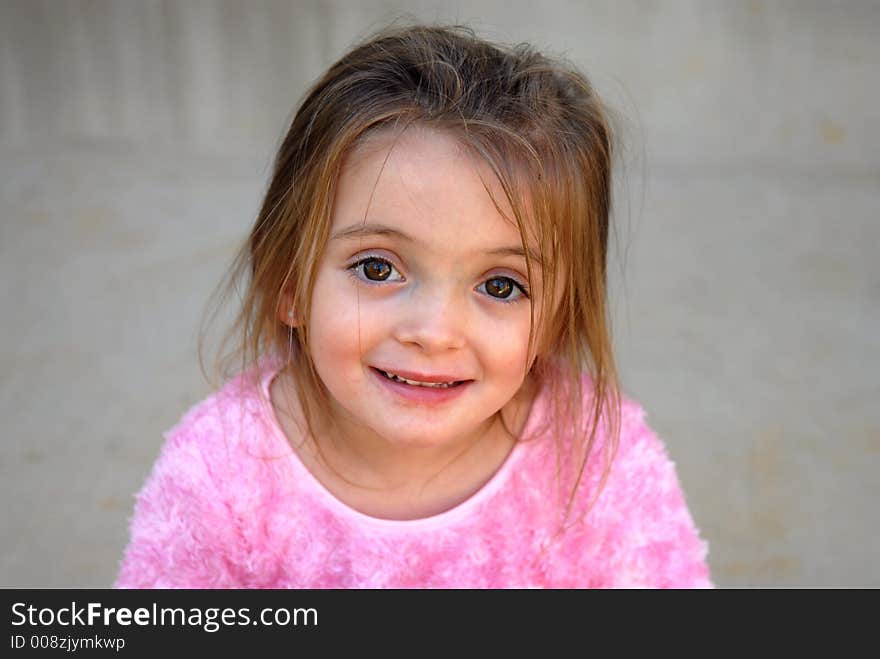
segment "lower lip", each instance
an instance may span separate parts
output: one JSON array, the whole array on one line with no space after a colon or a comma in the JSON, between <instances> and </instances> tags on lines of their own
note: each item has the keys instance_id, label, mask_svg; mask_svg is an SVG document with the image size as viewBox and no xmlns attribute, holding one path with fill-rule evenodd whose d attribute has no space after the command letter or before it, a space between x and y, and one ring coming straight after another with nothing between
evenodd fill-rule
<instances>
[{"instance_id":1,"label":"lower lip","mask_svg":"<svg viewBox=\"0 0 880 659\"><path fill-rule=\"evenodd\" d=\"M410 402L429 405L437 405L449 402L461 396L473 381L466 381L457 386L444 388L436 387L426 387L406 384L389 379L373 368L369 368L372 374L386 390L398 397Z\"/></svg>"}]
</instances>

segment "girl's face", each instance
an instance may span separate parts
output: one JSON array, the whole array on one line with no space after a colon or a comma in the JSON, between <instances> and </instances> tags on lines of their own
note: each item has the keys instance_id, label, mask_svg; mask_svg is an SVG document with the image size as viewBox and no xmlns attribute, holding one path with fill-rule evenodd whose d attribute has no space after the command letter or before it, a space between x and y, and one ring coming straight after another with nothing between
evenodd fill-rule
<instances>
[{"instance_id":1,"label":"girl's face","mask_svg":"<svg viewBox=\"0 0 880 659\"><path fill-rule=\"evenodd\" d=\"M375 136L354 150L343 165L333 209L330 239L318 267L310 313L313 360L319 375L331 394L334 419L348 436L369 436L402 448L450 446L475 439L488 428L494 414L510 402L522 385L531 364L527 353L530 324L530 295L539 310L539 292L528 285L520 231L499 213L483 184L490 185L500 204L505 196L487 166L471 156L448 134L421 128L408 130L394 143L392 136ZM533 273L540 267L537 257L532 258Z\"/></svg>"}]
</instances>

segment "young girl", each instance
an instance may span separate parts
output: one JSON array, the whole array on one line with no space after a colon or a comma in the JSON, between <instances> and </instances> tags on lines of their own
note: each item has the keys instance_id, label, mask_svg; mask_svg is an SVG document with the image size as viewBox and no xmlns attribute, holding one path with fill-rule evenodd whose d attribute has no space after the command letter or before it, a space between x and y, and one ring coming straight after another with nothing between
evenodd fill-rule
<instances>
[{"instance_id":1,"label":"young girl","mask_svg":"<svg viewBox=\"0 0 880 659\"><path fill-rule=\"evenodd\" d=\"M385 32L357 47L332 66L309 92L280 148L262 209L236 265L249 280L239 320L241 371L216 393L190 410L170 432L137 504L117 587L254 588L388 587L707 587L706 543L700 540L664 446L646 425L641 407L620 395L607 323L606 258L610 208L611 138L600 101L582 74L524 47L501 49L460 28L415 27Z\"/></svg>"}]
</instances>

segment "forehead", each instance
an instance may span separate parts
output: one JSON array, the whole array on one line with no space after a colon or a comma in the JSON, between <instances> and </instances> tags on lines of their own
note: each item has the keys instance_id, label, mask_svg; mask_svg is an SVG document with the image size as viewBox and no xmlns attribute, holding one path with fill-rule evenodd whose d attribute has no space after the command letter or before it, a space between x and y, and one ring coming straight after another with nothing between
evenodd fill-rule
<instances>
[{"instance_id":1,"label":"forehead","mask_svg":"<svg viewBox=\"0 0 880 659\"><path fill-rule=\"evenodd\" d=\"M380 225L406 234L431 250L461 253L522 245L522 240L510 205L497 178L487 163L475 155L450 133L413 125L401 134L387 130L370 136L355 147L344 160L334 203L331 236L366 223ZM538 252L529 244L535 258Z\"/></svg>"}]
</instances>

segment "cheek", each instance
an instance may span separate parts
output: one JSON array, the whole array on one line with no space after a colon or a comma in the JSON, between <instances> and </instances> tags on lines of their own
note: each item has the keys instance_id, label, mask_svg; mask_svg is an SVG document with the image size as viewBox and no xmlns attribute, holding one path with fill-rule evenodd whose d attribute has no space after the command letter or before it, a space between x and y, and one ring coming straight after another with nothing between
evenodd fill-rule
<instances>
[{"instance_id":1,"label":"cheek","mask_svg":"<svg viewBox=\"0 0 880 659\"><path fill-rule=\"evenodd\" d=\"M491 368L497 373L519 380L525 371L525 367L528 357L529 319L527 312L524 317L509 317L501 321L496 320L486 324L481 330L473 334L472 338L487 368Z\"/></svg>"},{"instance_id":2,"label":"cheek","mask_svg":"<svg viewBox=\"0 0 880 659\"><path fill-rule=\"evenodd\" d=\"M356 288L344 273L331 273L318 277L313 293L310 321L311 341L314 360L319 369L325 364L327 369L344 368L343 361L349 362L360 359L361 351L366 352L380 328L381 317L371 317L372 307L364 297L359 302Z\"/></svg>"},{"instance_id":3,"label":"cheek","mask_svg":"<svg viewBox=\"0 0 880 659\"><path fill-rule=\"evenodd\" d=\"M352 350L352 343L357 350L357 318L356 299L349 301L346 290L334 273L319 272L312 295L309 322L310 335L313 358L319 370L335 371L334 364Z\"/></svg>"}]
</instances>

